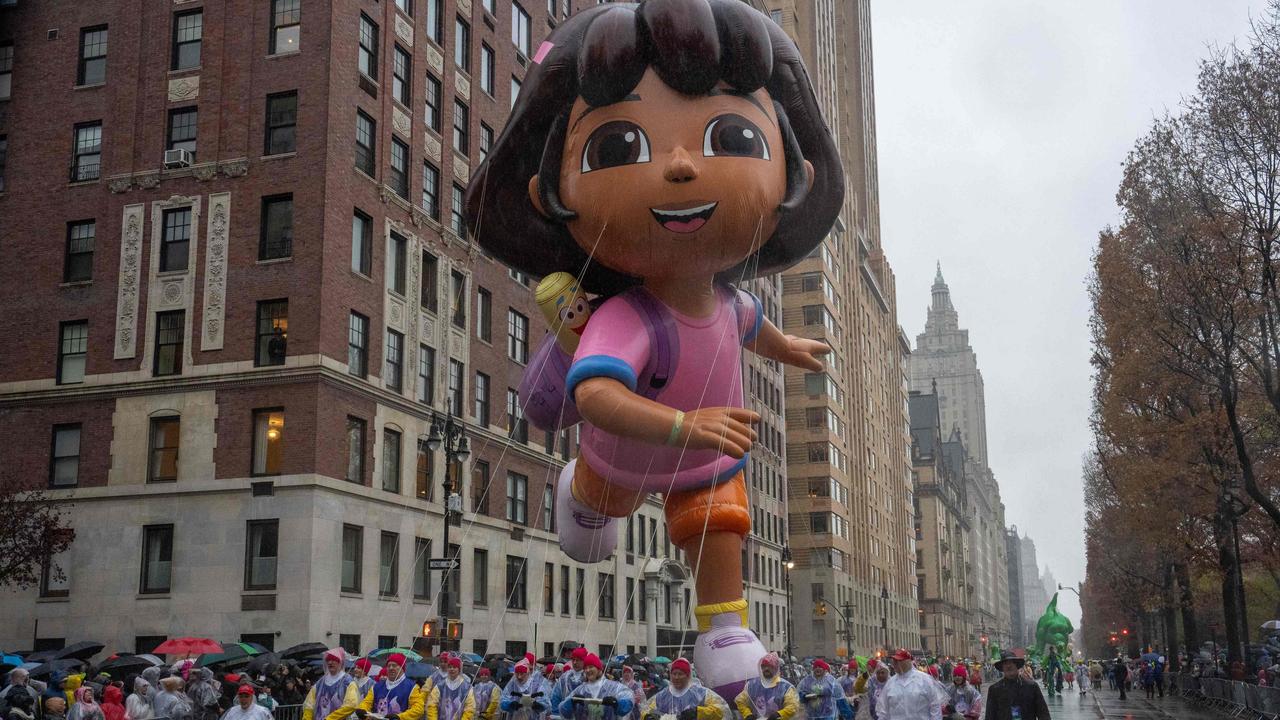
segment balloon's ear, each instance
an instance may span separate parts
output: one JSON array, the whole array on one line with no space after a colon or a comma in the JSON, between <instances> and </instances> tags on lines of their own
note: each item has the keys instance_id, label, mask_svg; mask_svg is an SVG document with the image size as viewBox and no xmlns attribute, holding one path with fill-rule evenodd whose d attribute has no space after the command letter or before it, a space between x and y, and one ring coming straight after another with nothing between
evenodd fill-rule
<instances>
[{"instance_id":1,"label":"balloon's ear","mask_svg":"<svg viewBox=\"0 0 1280 720\"><path fill-rule=\"evenodd\" d=\"M815 171L812 163L808 160L804 160L804 164L807 181L806 189L806 193L811 192L815 181Z\"/></svg>"},{"instance_id":2,"label":"balloon's ear","mask_svg":"<svg viewBox=\"0 0 1280 720\"><path fill-rule=\"evenodd\" d=\"M529 198L536 211L544 218L550 219L542 204L540 193L540 189L539 176L535 174L530 179L528 185L528 190Z\"/></svg>"}]
</instances>

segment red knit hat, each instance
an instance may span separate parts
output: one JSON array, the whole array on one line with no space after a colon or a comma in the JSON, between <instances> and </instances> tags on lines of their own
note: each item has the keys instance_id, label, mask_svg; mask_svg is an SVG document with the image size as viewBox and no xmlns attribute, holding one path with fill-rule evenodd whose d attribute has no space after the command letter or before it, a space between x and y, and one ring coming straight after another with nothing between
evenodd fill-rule
<instances>
[{"instance_id":1,"label":"red knit hat","mask_svg":"<svg viewBox=\"0 0 1280 720\"><path fill-rule=\"evenodd\" d=\"M523 659L527 660L531 667L536 664L536 656L531 652L526 652Z\"/></svg>"},{"instance_id":2,"label":"red knit hat","mask_svg":"<svg viewBox=\"0 0 1280 720\"><path fill-rule=\"evenodd\" d=\"M489 668L485 667L478 668L478 670L476 675L477 679L487 677L491 677L491 672Z\"/></svg>"},{"instance_id":3,"label":"red knit hat","mask_svg":"<svg viewBox=\"0 0 1280 720\"><path fill-rule=\"evenodd\" d=\"M570 658L576 660L584 660L588 657L589 653L585 647L580 646L575 648L571 651Z\"/></svg>"},{"instance_id":4,"label":"red knit hat","mask_svg":"<svg viewBox=\"0 0 1280 720\"><path fill-rule=\"evenodd\" d=\"M859 664L856 658L850 660L847 665L847 669L850 671L857 671L859 668Z\"/></svg>"},{"instance_id":5,"label":"red knit hat","mask_svg":"<svg viewBox=\"0 0 1280 720\"><path fill-rule=\"evenodd\" d=\"M360 658L354 662L354 667L361 670L367 674L370 670L372 666L372 662L367 658Z\"/></svg>"},{"instance_id":6,"label":"red knit hat","mask_svg":"<svg viewBox=\"0 0 1280 720\"><path fill-rule=\"evenodd\" d=\"M385 664L395 663L402 668L406 665L406 656L401 653L392 653L386 657Z\"/></svg>"},{"instance_id":7,"label":"red knit hat","mask_svg":"<svg viewBox=\"0 0 1280 720\"><path fill-rule=\"evenodd\" d=\"M820 658L814 660L812 664L815 669L819 668L825 671L830 671L830 665L824 660Z\"/></svg>"},{"instance_id":8,"label":"red knit hat","mask_svg":"<svg viewBox=\"0 0 1280 720\"><path fill-rule=\"evenodd\" d=\"M583 660L584 666L587 667L594 667L599 670L603 671L603 664L601 660L597 655L588 653Z\"/></svg>"},{"instance_id":9,"label":"red knit hat","mask_svg":"<svg viewBox=\"0 0 1280 720\"><path fill-rule=\"evenodd\" d=\"M450 657L447 661L447 666L451 668L457 668L461 669L462 665L461 659L457 657Z\"/></svg>"},{"instance_id":10,"label":"red knit hat","mask_svg":"<svg viewBox=\"0 0 1280 720\"><path fill-rule=\"evenodd\" d=\"M691 674L691 664L686 658L678 658L670 665L670 670L680 670L687 674Z\"/></svg>"},{"instance_id":11,"label":"red knit hat","mask_svg":"<svg viewBox=\"0 0 1280 720\"><path fill-rule=\"evenodd\" d=\"M968 676L966 669L962 666L958 666L953 669L952 675L953 679L959 677L967 680Z\"/></svg>"}]
</instances>

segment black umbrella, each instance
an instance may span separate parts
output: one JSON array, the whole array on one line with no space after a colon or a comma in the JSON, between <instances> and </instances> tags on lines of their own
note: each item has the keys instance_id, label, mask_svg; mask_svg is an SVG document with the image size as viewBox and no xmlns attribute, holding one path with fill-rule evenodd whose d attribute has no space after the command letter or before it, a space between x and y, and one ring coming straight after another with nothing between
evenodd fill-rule
<instances>
[{"instance_id":1,"label":"black umbrella","mask_svg":"<svg viewBox=\"0 0 1280 720\"><path fill-rule=\"evenodd\" d=\"M79 667L84 663L80 660L74 659L58 659L50 660L32 669L29 674L34 678L38 678L50 676L56 672L66 670L73 667Z\"/></svg>"},{"instance_id":2,"label":"black umbrella","mask_svg":"<svg viewBox=\"0 0 1280 720\"><path fill-rule=\"evenodd\" d=\"M122 655L108 660L99 667L100 671L108 674L114 679L124 679L130 674L139 673L147 668L157 666L151 658L137 655Z\"/></svg>"},{"instance_id":3,"label":"black umbrella","mask_svg":"<svg viewBox=\"0 0 1280 720\"><path fill-rule=\"evenodd\" d=\"M87 660L91 657L102 651L104 644L99 642L91 641L84 641L75 643L56 652L52 659L70 659Z\"/></svg>"},{"instance_id":4,"label":"black umbrella","mask_svg":"<svg viewBox=\"0 0 1280 720\"><path fill-rule=\"evenodd\" d=\"M56 654L60 651L56 650L44 650L42 651L33 652L24 656L25 662L44 662L55 658Z\"/></svg>"},{"instance_id":5,"label":"black umbrella","mask_svg":"<svg viewBox=\"0 0 1280 720\"><path fill-rule=\"evenodd\" d=\"M281 652L280 657L287 659L301 659L321 655L329 649L324 644L316 642L310 642L293 646Z\"/></svg>"},{"instance_id":6,"label":"black umbrella","mask_svg":"<svg viewBox=\"0 0 1280 720\"><path fill-rule=\"evenodd\" d=\"M252 675L264 674L268 666L278 664L281 660L280 656L276 653L272 652L267 652L251 658L246 669Z\"/></svg>"}]
</instances>

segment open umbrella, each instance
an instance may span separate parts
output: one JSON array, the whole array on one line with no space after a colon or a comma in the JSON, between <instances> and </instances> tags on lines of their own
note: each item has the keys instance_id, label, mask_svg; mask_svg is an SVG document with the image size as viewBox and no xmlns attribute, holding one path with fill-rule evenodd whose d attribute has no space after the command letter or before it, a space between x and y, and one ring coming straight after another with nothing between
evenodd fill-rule
<instances>
[{"instance_id":1,"label":"open umbrella","mask_svg":"<svg viewBox=\"0 0 1280 720\"><path fill-rule=\"evenodd\" d=\"M23 658L28 662L37 662L41 663L55 658L58 650L43 650L30 653Z\"/></svg>"},{"instance_id":2,"label":"open umbrella","mask_svg":"<svg viewBox=\"0 0 1280 720\"><path fill-rule=\"evenodd\" d=\"M410 649L404 648L380 648L372 652L367 656L371 659L379 659L391 654L399 653L405 655L406 659L411 662L422 661L422 656L418 653Z\"/></svg>"},{"instance_id":3,"label":"open umbrella","mask_svg":"<svg viewBox=\"0 0 1280 720\"><path fill-rule=\"evenodd\" d=\"M263 653L258 646L248 643L227 643L222 646L223 651L219 653L210 653L202 655L197 660L197 667L209 667L230 664L234 661L243 660L246 665L250 657Z\"/></svg>"},{"instance_id":4,"label":"open umbrella","mask_svg":"<svg viewBox=\"0 0 1280 720\"><path fill-rule=\"evenodd\" d=\"M164 655L180 655L193 656L208 653L220 653L224 650L219 643L207 638L183 637L167 639L153 650L153 654Z\"/></svg>"},{"instance_id":5,"label":"open umbrella","mask_svg":"<svg viewBox=\"0 0 1280 720\"><path fill-rule=\"evenodd\" d=\"M8 654L0 656L0 673L5 673L10 671L23 665L23 660L20 656L12 654Z\"/></svg>"},{"instance_id":6,"label":"open umbrella","mask_svg":"<svg viewBox=\"0 0 1280 720\"><path fill-rule=\"evenodd\" d=\"M91 657L102 651L104 644L99 642L91 641L83 641L75 643L60 650L53 657L53 659L69 659L87 660Z\"/></svg>"},{"instance_id":7,"label":"open umbrella","mask_svg":"<svg viewBox=\"0 0 1280 720\"><path fill-rule=\"evenodd\" d=\"M1280 619L1275 620L1270 620L1265 622L1261 625L1261 629L1266 630L1280 630Z\"/></svg>"},{"instance_id":8,"label":"open umbrella","mask_svg":"<svg viewBox=\"0 0 1280 720\"><path fill-rule=\"evenodd\" d=\"M51 676L53 673L79 667L84 664L81 660L67 658L50 660L30 670L30 677L39 679L43 677Z\"/></svg>"},{"instance_id":9,"label":"open umbrella","mask_svg":"<svg viewBox=\"0 0 1280 720\"><path fill-rule=\"evenodd\" d=\"M458 654L464 661L475 664L479 664L483 662L483 658L480 654L466 652L462 652Z\"/></svg>"},{"instance_id":10,"label":"open umbrella","mask_svg":"<svg viewBox=\"0 0 1280 720\"><path fill-rule=\"evenodd\" d=\"M281 659L277 653L271 652L266 652L253 657L249 662L246 669L251 675L255 675L264 674L268 666L280 663Z\"/></svg>"},{"instance_id":11,"label":"open umbrella","mask_svg":"<svg viewBox=\"0 0 1280 720\"><path fill-rule=\"evenodd\" d=\"M148 655L122 655L106 661L99 668L100 672L105 672L114 679L122 679L131 674L139 673L149 667L155 667L162 664L156 657Z\"/></svg>"},{"instance_id":12,"label":"open umbrella","mask_svg":"<svg viewBox=\"0 0 1280 720\"><path fill-rule=\"evenodd\" d=\"M281 658L288 659L299 659L322 655L329 649L324 644L316 642L309 642L293 646L284 650L279 653Z\"/></svg>"},{"instance_id":13,"label":"open umbrella","mask_svg":"<svg viewBox=\"0 0 1280 720\"><path fill-rule=\"evenodd\" d=\"M653 662L657 664L670 664L671 660L664 656L658 656L653 659Z\"/></svg>"},{"instance_id":14,"label":"open umbrella","mask_svg":"<svg viewBox=\"0 0 1280 720\"><path fill-rule=\"evenodd\" d=\"M405 669L405 675L412 679L419 680L429 678L434 672L435 668L431 665L421 662L409 662Z\"/></svg>"}]
</instances>

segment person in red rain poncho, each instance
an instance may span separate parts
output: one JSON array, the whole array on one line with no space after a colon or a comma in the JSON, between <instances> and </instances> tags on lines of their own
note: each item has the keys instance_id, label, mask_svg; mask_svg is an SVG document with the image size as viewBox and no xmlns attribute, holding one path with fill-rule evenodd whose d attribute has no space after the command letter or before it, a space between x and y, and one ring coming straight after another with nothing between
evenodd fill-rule
<instances>
[{"instance_id":1,"label":"person in red rain poncho","mask_svg":"<svg viewBox=\"0 0 1280 720\"><path fill-rule=\"evenodd\" d=\"M125 720L126 712L124 705L124 695L120 687L114 684L110 684L104 689L103 698L100 707L105 720Z\"/></svg>"}]
</instances>

